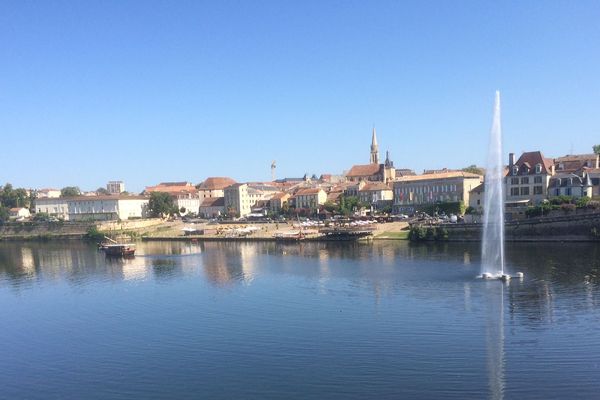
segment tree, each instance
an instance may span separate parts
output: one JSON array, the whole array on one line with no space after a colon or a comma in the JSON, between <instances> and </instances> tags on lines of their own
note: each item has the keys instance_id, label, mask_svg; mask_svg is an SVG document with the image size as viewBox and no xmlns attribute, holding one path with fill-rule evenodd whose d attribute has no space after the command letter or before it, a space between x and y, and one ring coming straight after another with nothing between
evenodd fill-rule
<instances>
[{"instance_id":1,"label":"tree","mask_svg":"<svg viewBox=\"0 0 600 400\"><path fill-rule=\"evenodd\" d=\"M594 145L593 148L594 153L599 154L600 154L600 144L596 145Z\"/></svg>"},{"instance_id":2,"label":"tree","mask_svg":"<svg viewBox=\"0 0 600 400\"><path fill-rule=\"evenodd\" d=\"M177 208L174 202L172 197L168 193L164 192L152 192L149 199L148 208L149 215L152 217L164 217L175 214L177 212Z\"/></svg>"},{"instance_id":3,"label":"tree","mask_svg":"<svg viewBox=\"0 0 600 400\"><path fill-rule=\"evenodd\" d=\"M107 189L103 187L99 187L96 191L97 194L100 195L110 195L110 193Z\"/></svg>"},{"instance_id":4,"label":"tree","mask_svg":"<svg viewBox=\"0 0 600 400\"><path fill-rule=\"evenodd\" d=\"M476 165L473 164L469 166L462 169L463 172L467 172L479 175L485 175L485 170L482 168L476 166Z\"/></svg>"},{"instance_id":5,"label":"tree","mask_svg":"<svg viewBox=\"0 0 600 400\"><path fill-rule=\"evenodd\" d=\"M35 194L34 192L29 193L26 189L21 188L13 189L13 187L9 182L5 186L0 189L0 204L9 209L16 207L30 207L34 198Z\"/></svg>"},{"instance_id":6,"label":"tree","mask_svg":"<svg viewBox=\"0 0 600 400\"><path fill-rule=\"evenodd\" d=\"M73 197L81 195L81 191L80 191L79 187L73 186L69 186L61 189L61 197Z\"/></svg>"},{"instance_id":7,"label":"tree","mask_svg":"<svg viewBox=\"0 0 600 400\"><path fill-rule=\"evenodd\" d=\"M8 220L9 218L9 209L6 207L2 205L0 205L0 222L4 222Z\"/></svg>"}]
</instances>

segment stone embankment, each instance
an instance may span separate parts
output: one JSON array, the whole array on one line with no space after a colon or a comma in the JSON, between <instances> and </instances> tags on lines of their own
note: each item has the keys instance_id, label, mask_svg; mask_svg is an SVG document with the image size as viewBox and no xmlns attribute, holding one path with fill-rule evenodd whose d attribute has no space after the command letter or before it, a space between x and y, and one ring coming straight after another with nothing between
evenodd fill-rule
<instances>
[{"instance_id":1,"label":"stone embankment","mask_svg":"<svg viewBox=\"0 0 600 400\"><path fill-rule=\"evenodd\" d=\"M600 213L568 214L558 215L514 221L505 223L505 240L510 241L600 241ZM445 224L436 226L447 231L447 241L481 241L483 224L478 223L462 224Z\"/></svg>"}]
</instances>

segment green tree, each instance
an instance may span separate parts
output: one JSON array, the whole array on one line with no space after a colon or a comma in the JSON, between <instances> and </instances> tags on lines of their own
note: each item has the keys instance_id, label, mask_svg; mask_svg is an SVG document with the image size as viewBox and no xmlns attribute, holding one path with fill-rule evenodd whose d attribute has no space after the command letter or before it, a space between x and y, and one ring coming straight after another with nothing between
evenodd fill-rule
<instances>
[{"instance_id":1,"label":"green tree","mask_svg":"<svg viewBox=\"0 0 600 400\"><path fill-rule=\"evenodd\" d=\"M8 221L9 217L9 209L6 207L2 205L0 205L0 222L3 222Z\"/></svg>"},{"instance_id":2,"label":"green tree","mask_svg":"<svg viewBox=\"0 0 600 400\"><path fill-rule=\"evenodd\" d=\"M103 187L99 187L96 191L97 194L100 195L110 195L110 193L107 189Z\"/></svg>"},{"instance_id":3,"label":"green tree","mask_svg":"<svg viewBox=\"0 0 600 400\"><path fill-rule=\"evenodd\" d=\"M14 189L10 183L6 183L5 186L0 189L0 204L9 209L16 207L30 207L32 203L32 195L26 189L20 188Z\"/></svg>"},{"instance_id":4,"label":"green tree","mask_svg":"<svg viewBox=\"0 0 600 400\"><path fill-rule=\"evenodd\" d=\"M469 166L462 169L463 172L467 172L479 175L485 175L485 170L482 168L476 166L476 165L473 164Z\"/></svg>"},{"instance_id":5,"label":"green tree","mask_svg":"<svg viewBox=\"0 0 600 400\"><path fill-rule=\"evenodd\" d=\"M596 145L594 145L593 148L594 153L599 154L600 154L600 144Z\"/></svg>"},{"instance_id":6,"label":"green tree","mask_svg":"<svg viewBox=\"0 0 600 400\"><path fill-rule=\"evenodd\" d=\"M61 197L73 197L81 195L81 192L78 186L69 186L61 189Z\"/></svg>"},{"instance_id":7,"label":"green tree","mask_svg":"<svg viewBox=\"0 0 600 400\"><path fill-rule=\"evenodd\" d=\"M172 197L168 193L164 192L152 192L149 199L148 208L149 215L152 217L164 217L172 215L177 213L177 208L174 202Z\"/></svg>"}]
</instances>

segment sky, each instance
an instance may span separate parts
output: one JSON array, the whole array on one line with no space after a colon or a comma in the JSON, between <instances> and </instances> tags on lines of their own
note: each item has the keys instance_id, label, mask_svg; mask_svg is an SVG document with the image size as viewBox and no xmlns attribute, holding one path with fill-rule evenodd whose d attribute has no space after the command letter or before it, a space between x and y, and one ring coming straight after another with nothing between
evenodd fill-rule
<instances>
[{"instance_id":1,"label":"sky","mask_svg":"<svg viewBox=\"0 0 600 400\"><path fill-rule=\"evenodd\" d=\"M240 181L271 180L270 164L275 159L277 178L327 173L340 174L354 164L368 164L372 127L377 130L381 159L388 149L397 168L415 169L457 168L485 163L495 90L502 92L503 153L540 150L548 157L590 152L600 141L600 4L596 1L254 1L1 1L0 10L0 182L30 188L77 186L91 191L111 180L124 180L128 190L136 192L162 181L202 181L209 176L228 176Z\"/></svg>"}]
</instances>

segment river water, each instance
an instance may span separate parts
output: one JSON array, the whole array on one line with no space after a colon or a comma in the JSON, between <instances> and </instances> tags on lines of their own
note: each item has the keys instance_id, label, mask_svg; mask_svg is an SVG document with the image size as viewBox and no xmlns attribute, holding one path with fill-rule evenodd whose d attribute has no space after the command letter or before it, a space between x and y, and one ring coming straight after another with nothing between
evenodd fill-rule
<instances>
[{"instance_id":1,"label":"river water","mask_svg":"<svg viewBox=\"0 0 600 400\"><path fill-rule=\"evenodd\" d=\"M600 398L600 246L592 244L508 244L506 251L507 272L524 271L525 279L508 282L477 280L481 259L478 244L412 244L401 240L371 244L179 243L157 242L140 244L134 260L109 260L92 245L79 242L41 243L0 243L0 399L157 399L161 398L252 399L371 399L410 398L501 399Z\"/></svg>"}]
</instances>

